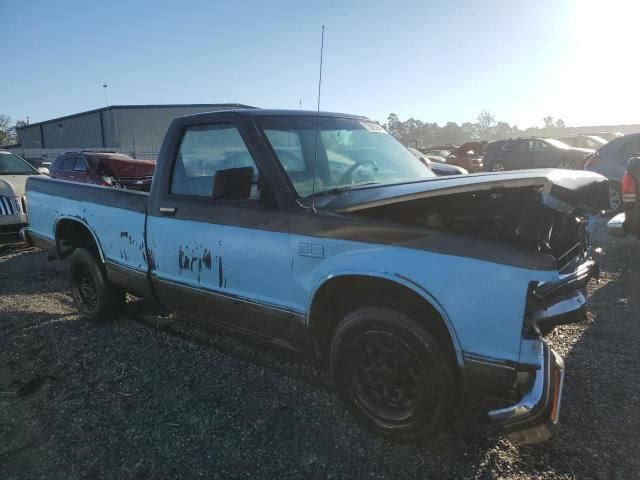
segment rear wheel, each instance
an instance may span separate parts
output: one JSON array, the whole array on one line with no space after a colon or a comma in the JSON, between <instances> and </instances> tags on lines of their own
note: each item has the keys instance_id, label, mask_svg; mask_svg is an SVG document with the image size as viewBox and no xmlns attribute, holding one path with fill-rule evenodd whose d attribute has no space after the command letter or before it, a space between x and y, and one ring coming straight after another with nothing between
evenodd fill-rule
<instances>
[{"instance_id":1,"label":"rear wheel","mask_svg":"<svg viewBox=\"0 0 640 480\"><path fill-rule=\"evenodd\" d=\"M618 213L622 208L623 203L622 199L621 188L620 184L610 181L609 186L609 209L604 211L606 215L612 215Z\"/></svg>"},{"instance_id":2,"label":"rear wheel","mask_svg":"<svg viewBox=\"0 0 640 480\"><path fill-rule=\"evenodd\" d=\"M97 260L92 253L83 248L76 248L70 258L70 278L73 299L81 315L89 320L101 321L118 312L125 303L125 292L109 282L103 267Z\"/></svg>"},{"instance_id":3,"label":"rear wheel","mask_svg":"<svg viewBox=\"0 0 640 480\"><path fill-rule=\"evenodd\" d=\"M330 348L330 366L339 395L354 417L366 427L381 436L393 441L412 443L431 439L440 434L450 422L453 386L451 369L445 356L431 335L409 317L397 311L381 307L367 307L356 310L345 316L336 329Z\"/></svg>"}]
</instances>

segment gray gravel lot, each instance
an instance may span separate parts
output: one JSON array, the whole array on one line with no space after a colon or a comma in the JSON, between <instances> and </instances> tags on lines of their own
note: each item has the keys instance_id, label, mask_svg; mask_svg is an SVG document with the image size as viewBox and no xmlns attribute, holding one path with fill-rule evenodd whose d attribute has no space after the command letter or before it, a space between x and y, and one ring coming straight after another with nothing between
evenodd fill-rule
<instances>
[{"instance_id":1,"label":"gray gravel lot","mask_svg":"<svg viewBox=\"0 0 640 480\"><path fill-rule=\"evenodd\" d=\"M0 473L3 479L64 478L341 478L640 478L640 337L639 322L640 241L607 238L600 220L595 242L604 247L601 280L590 285L591 307L586 322L557 328L548 339L565 358L567 373L559 434L547 444L525 447L512 446L478 414L429 446L392 445L359 429L336 398L330 379L323 371L295 355L225 331L190 316L158 310L148 302L130 298L122 317L108 324L94 324L79 319L68 291L64 263L48 262L44 253L15 244L0 245L0 370L44 376L42 386L27 397L0 399Z\"/></svg>"}]
</instances>

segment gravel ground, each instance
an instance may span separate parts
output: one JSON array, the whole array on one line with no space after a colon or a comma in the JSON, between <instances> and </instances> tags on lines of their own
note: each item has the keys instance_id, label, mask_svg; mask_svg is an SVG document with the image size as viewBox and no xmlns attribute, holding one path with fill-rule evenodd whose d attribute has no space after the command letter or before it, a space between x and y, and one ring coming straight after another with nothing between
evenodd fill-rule
<instances>
[{"instance_id":1,"label":"gravel ground","mask_svg":"<svg viewBox=\"0 0 640 480\"><path fill-rule=\"evenodd\" d=\"M0 371L37 375L43 384L33 393L17 398L0 398L0 470L3 479L66 478L320 478L622 478L640 478L640 334L637 327L640 274L640 241L608 238L600 220L595 241L603 247L602 278L590 284L591 303L588 318L581 324L559 327L548 337L554 348L566 358L567 374L559 434L543 445L520 447L510 444L478 414L428 446L393 445L361 430L342 407L326 374L298 356L216 328L190 316L157 310L152 304L131 297L121 318L103 325L79 320L69 295L64 263L48 262L44 253L15 243L0 245Z\"/></svg>"}]
</instances>

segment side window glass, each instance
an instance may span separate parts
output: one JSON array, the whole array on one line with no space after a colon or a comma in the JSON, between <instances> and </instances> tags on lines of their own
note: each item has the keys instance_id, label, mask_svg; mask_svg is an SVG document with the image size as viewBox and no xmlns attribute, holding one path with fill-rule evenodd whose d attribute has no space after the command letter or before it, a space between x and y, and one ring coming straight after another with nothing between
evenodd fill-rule
<instances>
[{"instance_id":1,"label":"side window glass","mask_svg":"<svg viewBox=\"0 0 640 480\"><path fill-rule=\"evenodd\" d=\"M259 197L257 188L258 170L237 128L233 125L221 124L189 127L185 131L174 165L170 193L174 194L209 197L213 196L213 186L216 173L226 170L250 167L253 171L253 178L250 199L255 199Z\"/></svg>"},{"instance_id":2,"label":"side window glass","mask_svg":"<svg viewBox=\"0 0 640 480\"><path fill-rule=\"evenodd\" d=\"M76 157L75 166L74 165L74 170L78 172L86 172L88 171L88 167L86 161L83 157Z\"/></svg>"},{"instance_id":3,"label":"side window glass","mask_svg":"<svg viewBox=\"0 0 640 480\"><path fill-rule=\"evenodd\" d=\"M619 152L627 155L631 155L635 154L640 153L640 136L638 137L633 137L626 139L623 144L619 149Z\"/></svg>"},{"instance_id":4,"label":"side window glass","mask_svg":"<svg viewBox=\"0 0 640 480\"><path fill-rule=\"evenodd\" d=\"M65 171L73 171L75 167L75 157L66 157L61 164L60 169L60 170Z\"/></svg>"}]
</instances>

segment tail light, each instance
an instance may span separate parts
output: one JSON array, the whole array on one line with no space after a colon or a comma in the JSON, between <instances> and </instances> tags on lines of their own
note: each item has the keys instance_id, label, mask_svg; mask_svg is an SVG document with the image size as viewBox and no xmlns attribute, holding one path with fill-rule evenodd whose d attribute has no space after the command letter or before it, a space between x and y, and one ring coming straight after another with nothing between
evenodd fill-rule
<instances>
[{"instance_id":1,"label":"tail light","mask_svg":"<svg viewBox=\"0 0 640 480\"><path fill-rule=\"evenodd\" d=\"M623 177L622 184L622 198L624 202L637 202L637 187L636 182L633 176L628 172L626 172Z\"/></svg>"},{"instance_id":2,"label":"tail light","mask_svg":"<svg viewBox=\"0 0 640 480\"><path fill-rule=\"evenodd\" d=\"M601 158L598 154L597 151L586 156L584 160L584 164L583 168L587 168L596 164L600 162Z\"/></svg>"}]
</instances>

